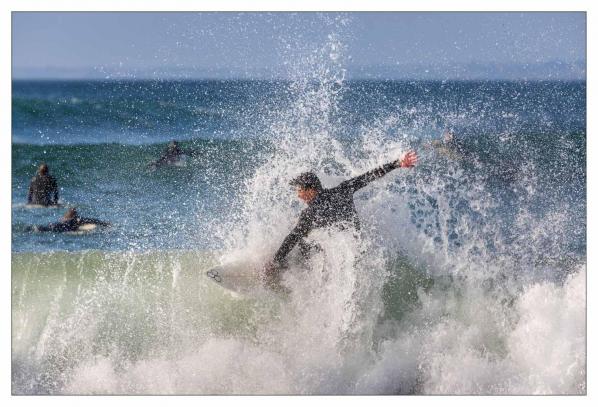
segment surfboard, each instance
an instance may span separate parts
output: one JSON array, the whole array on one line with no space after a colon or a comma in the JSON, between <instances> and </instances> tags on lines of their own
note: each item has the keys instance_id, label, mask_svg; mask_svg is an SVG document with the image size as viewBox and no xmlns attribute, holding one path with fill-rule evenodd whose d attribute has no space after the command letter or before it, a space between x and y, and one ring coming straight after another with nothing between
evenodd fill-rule
<instances>
[{"instance_id":1,"label":"surfboard","mask_svg":"<svg viewBox=\"0 0 598 407\"><path fill-rule=\"evenodd\" d=\"M185 167L187 164L187 159L188 159L187 155L183 154L177 157L179 158L171 164L172 166L181 167Z\"/></svg>"},{"instance_id":2,"label":"surfboard","mask_svg":"<svg viewBox=\"0 0 598 407\"><path fill-rule=\"evenodd\" d=\"M203 274L212 282L234 293L248 295L254 295L265 289L260 278L260 268L257 264L248 262L238 261L215 266L209 269Z\"/></svg>"},{"instance_id":3,"label":"surfboard","mask_svg":"<svg viewBox=\"0 0 598 407\"><path fill-rule=\"evenodd\" d=\"M64 232L65 234L72 235L83 235L93 231L99 226L96 224L87 223L79 226L76 230L72 231Z\"/></svg>"},{"instance_id":4,"label":"surfboard","mask_svg":"<svg viewBox=\"0 0 598 407\"><path fill-rule=\"evenodd\" d=\"M51 205L45 206L47 205L33 204L28 204L24 203L26 204L13 204L12 207L15 208L36 209L60 208L64 207L64 204L60 203L59 203L55 205Z\"/></svg>"},{"instance_id":5,"label":"surfboard","mask_svg":"<svg viewBox=\"0 0 598 407\"><path fill-rule=\"evenodd\" d=\"M240 296L252 298L261 298L274 295L283 299L291 292L287 288L281 285L273 287L266 287L261 279L261 275L263 264L240 261L228 263L213 267L205 271L205 276L211 281L227 291L236 297Z\"/></svg>"},{"instance_id":6,"label":"surfboard","mask_svg":"<svg viewBox=\"0 0 598 407\"><path fill-rule=\"evenodd\" d=\"M94 230L96 229L98 225L97 224L89 223L85 223L87 224L83 224L78 227L77 231L85 232Z\"/></svg>"},{"instance_id":7,"label":"surfboard","mask_svg":"<svg viewBox=\"0 0 598 407\"><path fill-rule=\"evenodd\" d=\"M159 168L172 167L184 167L187 165L188 157L186 154L180 154L175 160L171 160L162 162L158 160L150 162L147 166L147 168L153 171Z\"/></svg>"}]
</instances>

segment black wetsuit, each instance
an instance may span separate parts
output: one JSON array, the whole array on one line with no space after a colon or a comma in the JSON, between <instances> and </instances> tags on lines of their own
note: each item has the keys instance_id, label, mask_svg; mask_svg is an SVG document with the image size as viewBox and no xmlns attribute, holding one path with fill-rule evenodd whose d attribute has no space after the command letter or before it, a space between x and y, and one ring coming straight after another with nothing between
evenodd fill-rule
<instances>
[{"instance_id":1,"label":"black wetsuit","mask_svg":"<svg viewBox=\"0 0 598 407\"><path fill-rule=\"evenodd\" d=\"M38 174L32 178L29 188L27 203L48 206L58 204L58 188L56 180L53 176L47 174L43 175Z\"/></svg>"},{"instance_id":2,"label":"black wetsuit","mask_svg":"<svg viewBox=\"0 0 598 407\"><path fill-rule=\"evenodd\" d=\"M77 231L80 226L87 224L95 224L101 226L107 226L110 224L96 219L90 218L81 218L77 217L69 220L52 223L48 225L37 226L33 229L40 232L68 232Z\"/></svg>"},{"instance_id":3,"label":"black wetsuit","mask_svg":"<svg viewBox=\"0 0 598 407\"><path fill-rule=\"evenodd\" d=\"M286 238L274 256L274 261L277 266L284 266L286 262L286 257L296 245L301 243L311 230L332 225L351 225L359 230L360 224L354 202L353 195L356 191L364 187L369 183L383 176L394 169L399 168L399 164L393 162L341 183L337 187L321 190L313 201L309 203L307 208L302 211L297 224Z\"/></svg>"},{"instance_id":4,"label":"black wetsuit","mask_svg":"<svg viewBox=\"0 0 598 407\"><path fill-rule=\"evenodd\" d=\"M177 146L175 147L169 147L165 150L163 152L159 159L150 164L156 166L165 166L174 164L182 160L184 156L194 156L193 151L184 150Z\"/></svg>"}]
</instances>

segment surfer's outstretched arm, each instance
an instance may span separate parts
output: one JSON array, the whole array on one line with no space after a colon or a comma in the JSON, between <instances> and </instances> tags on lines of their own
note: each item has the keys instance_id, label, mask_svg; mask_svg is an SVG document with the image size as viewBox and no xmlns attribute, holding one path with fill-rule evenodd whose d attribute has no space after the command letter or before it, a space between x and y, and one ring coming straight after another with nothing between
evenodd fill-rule
<instances>
[{"instance_id":1,"label":"surfer's outstretched arm","mask_svg":"<svg viewBox=\"0 0 598 407\"><path fill-rule=\"evenodd\" d=\"M413 151L409 151L399 159L370 171L366 173L346 181L340 184L341 187L351 189L356 191L364 187L373 181L380 178L396 168L409 168L414 166L417 162L417 154Z\"/></svg>"}]
</instances>

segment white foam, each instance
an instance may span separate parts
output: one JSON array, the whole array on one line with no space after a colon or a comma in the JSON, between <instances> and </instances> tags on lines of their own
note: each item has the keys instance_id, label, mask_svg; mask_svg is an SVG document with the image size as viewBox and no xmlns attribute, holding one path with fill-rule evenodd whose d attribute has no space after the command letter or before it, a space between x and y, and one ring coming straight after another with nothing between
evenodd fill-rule
<instances>
[{"instance_id":1,"label":"white foam","mask_svg":"<svg viewBox=\"0 0 598 407\"><path fill-rule=\"evenodd\" d=\"M412 315L407 322L399 327L397 337L383 343L377 364L365 373L357 384L356 391L380 393L403 391L414 391L430 394L585 394L585 358L585 267L566 280L564 287L550 282L531 285L511 306L502 305L472 288L467 288L458 298L436 293L422 296L422 308Z\"/></svg>"}]
</instances>

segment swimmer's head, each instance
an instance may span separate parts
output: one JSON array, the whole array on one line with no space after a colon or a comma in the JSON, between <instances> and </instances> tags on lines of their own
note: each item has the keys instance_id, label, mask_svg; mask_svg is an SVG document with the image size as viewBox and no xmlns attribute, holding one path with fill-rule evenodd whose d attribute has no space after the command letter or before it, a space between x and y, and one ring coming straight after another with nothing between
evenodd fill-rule
<instances>
[{"instance_id":1,"label":"swimmer's head","mask_svg":"<svg viewBox=\"0 0 598 407\"><path fill-rule=\"evenodd\" d=\"M77 217L78 217L78 213L75 207L68 209L63 216L62 220L65 221L71 220Z\"/></svg>"},{"instance_id":2,"label":"swimmer's head","mask_svg":"<svg viewBox=\"0 0 598 407\"><path fill-rule=\"evenodd\" d=\"M43 163L39 165L38 170L38 174L43 175L47 175L49 171L47 164Z\"/></svg>"}]
</instances>

